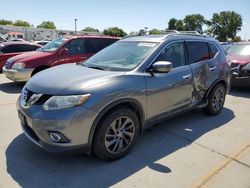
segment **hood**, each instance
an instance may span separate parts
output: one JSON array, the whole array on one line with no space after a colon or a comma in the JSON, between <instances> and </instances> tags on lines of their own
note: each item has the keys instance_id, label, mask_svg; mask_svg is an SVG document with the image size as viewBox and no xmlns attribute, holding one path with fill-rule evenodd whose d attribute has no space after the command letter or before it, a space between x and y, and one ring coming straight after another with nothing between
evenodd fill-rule
<instances>
[{"instance_id":1,"label":"hood","mask_svg":"<svg viewBox=\"0 0 250 188\"><path fill-rule=\"evenodd\" d=\"M230 61L233 63L237 63L241 64L250 63L250 55L234 55L230 54L229 57L230 57Z\"/></svg>"},{"instance_id":2,"label":"hood","mask_svg":"<svg viewBox=\"0 0 250 188\"><path fill-rule=\"evenodd\" d=\"M19 55L13 57L9 59L10 61L14 63L15 62L25 62L23 63L34 60L35 59L46 57L51 55L51 53L44 52L38 51L33 51L29 52L25 52Z\"/></svg>"},{"instance_id":3,"label":"hood","mask_svg":"<svg viewBox=\"0 0 250 188\"><path fill-rule=\"evenodd\" d=\"M83 94L87 92L86 89L91 86L103 83L115 78L116 77L123 76L125 72L117 72L98 70L74 64L65 64L67 65L62 65L47 69L39 73L34 76L26 83L26 87L33 92L42 94L55 95Z\"/></svg>"}]
</instances>

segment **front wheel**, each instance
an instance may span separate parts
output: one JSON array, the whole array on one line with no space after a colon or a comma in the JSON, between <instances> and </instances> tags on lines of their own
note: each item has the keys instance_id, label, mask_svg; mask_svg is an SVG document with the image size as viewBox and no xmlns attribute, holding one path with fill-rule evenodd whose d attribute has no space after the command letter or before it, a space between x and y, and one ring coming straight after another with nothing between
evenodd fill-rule
<instances>
[{"instance_id":1,"label":"front wheel","mask_svg":"<svg viewBox=\"0 0 250 188\"><path fill-rule=\"evenodd\" d=\"M225 101L226 91L225 87L221 84L218 84L213 88L208 97L208 105L204 108L204 112L209 115L216 115L220 113L223 107Z\"/></svg>"},{"instance_id":2,"label":"front wheel","mask_svg":"<svg viewBox=\"0 0 250 188\"><path fill-rule=\"evenodd\" d=\"M94 141L94 145L93 148L95 153L101 158L105 160L115 160L120 158L126 155L132 147L137 137L139 130L139 121L137 115L133 111L126 107L117 108L107 114L104 118L100 123L97 130Z\"/></svg>"}]
</instances>

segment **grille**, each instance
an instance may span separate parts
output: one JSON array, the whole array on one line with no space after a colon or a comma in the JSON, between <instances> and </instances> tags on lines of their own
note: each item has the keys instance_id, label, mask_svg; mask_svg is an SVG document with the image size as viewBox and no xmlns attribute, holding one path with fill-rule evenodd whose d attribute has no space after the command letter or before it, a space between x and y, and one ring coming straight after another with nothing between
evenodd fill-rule
<instances>
[{"instance_id":1,"label":"grille","mask_svg":"<svg viewBox=\"0 0 250 188\"><path fill-rule=\"evenodd\" d=\"M8 69L10 69L12 64L13 63L9 60L7 60L5 64L5 68Z\"/></svg>"},{"instance_id":2,"label":"grille","mask_svg":"<svg viewBox=\"0 0 250 188\"><path fill-rule=\"evenodd\" d=\"M42 94L40 98L33 104L35 105L42 105L52 96L50 95ZM26 88L24 88L23 95L27 95L25 96L23 96L23 97L26 103L28 101L33 94L38 94L34 92L33 92Z\"/></svg>"}]
</instances>

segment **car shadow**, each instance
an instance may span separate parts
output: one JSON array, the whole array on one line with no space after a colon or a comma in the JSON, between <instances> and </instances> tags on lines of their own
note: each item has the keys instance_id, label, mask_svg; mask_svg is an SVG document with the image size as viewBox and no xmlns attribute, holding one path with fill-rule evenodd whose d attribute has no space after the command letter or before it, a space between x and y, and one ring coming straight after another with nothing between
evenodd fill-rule
<instances>
[{"instance_id":1,"label":"car shadow","mask_svg":"<svg viewBox=\"0 0 250 188\"><path fill-rule=\"evenodd\" d=\"M25 82L7 82L9 83L4 83L0 84L0 91L11 94L20 93L21 93L21 91L23 87L25 84Z\"/></svg>"},{"instance_id":2,"label":"car shadow","mask_svg":"<svg viewBox=\"0 0 250 188\"><path fill-rule=\"evenodd\" d=\"M233 96L238 97L250 98L250 86L249 89L245 88L231 88L228 94Z\"/></svg>"},{"instance_id":3,"label":"car shadow","mask_svg":"<svg viewBox=\"0 0 250 188\"><path fill-rule=\"evenodd\" d=\"M167 120L148 129L141 135L132 151L125 157L117 161L109 162L102 161L95 157L81 154L61 155L63 154L51 154L44 151L33 144L22 134L16 137L8 147L6 151L7 167L7 171L16 182L22 187L35 187L39 188L48 187L109 187L116 184L144 168L147 167L159 173L171 173L175 170L168 166L162 165L157 161L184 147L186 147L203 135L222 126L228 126L227 122L231 121L235 117L234 112L229 109L224 108L220 115L216 116L207 116L197 110L184 114L178 117Z\"/></svg>"}]
</instances>

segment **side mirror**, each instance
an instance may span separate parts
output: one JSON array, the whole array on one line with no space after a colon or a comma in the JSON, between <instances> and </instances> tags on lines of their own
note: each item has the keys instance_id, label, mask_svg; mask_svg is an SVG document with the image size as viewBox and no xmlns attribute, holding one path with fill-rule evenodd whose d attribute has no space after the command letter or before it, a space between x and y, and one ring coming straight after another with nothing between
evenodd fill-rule
<instances>
[{"instance_id":1,"label":"side mirror","mask_svg":"<svg viewBox=\"0 0 250 188\"><path fill-rule=\"evenodd\" d=\"M67 48L63 48L59 50L59 55L63 55L68 54L68 49Z\"/></svg>"},{"instance_id":2,"label":"side mirror","mask_svg":"<svg viewBox=\"0 0 250 188\"><path fill-rule=\"evenodd\" d=\"M152 72L155 73L167 73L171 71L172 67L172 63L167 61L159 61L155 62L152 66Z\"/></svg>"}]
</instances>

